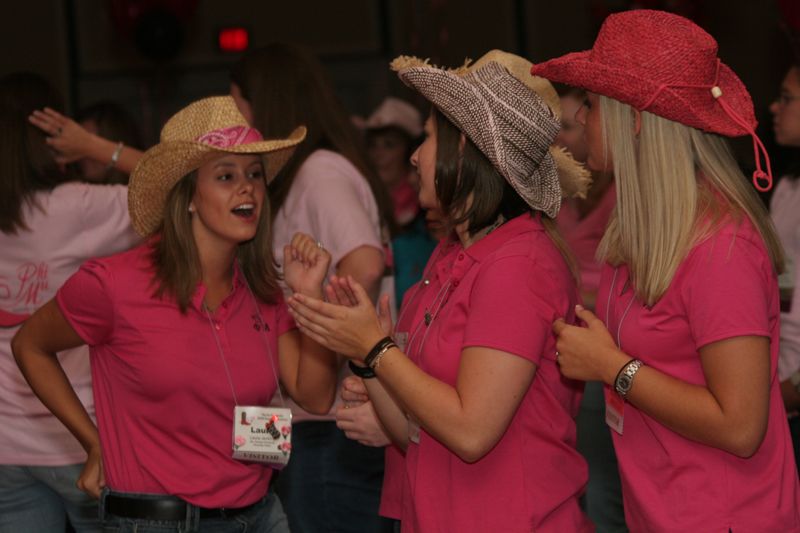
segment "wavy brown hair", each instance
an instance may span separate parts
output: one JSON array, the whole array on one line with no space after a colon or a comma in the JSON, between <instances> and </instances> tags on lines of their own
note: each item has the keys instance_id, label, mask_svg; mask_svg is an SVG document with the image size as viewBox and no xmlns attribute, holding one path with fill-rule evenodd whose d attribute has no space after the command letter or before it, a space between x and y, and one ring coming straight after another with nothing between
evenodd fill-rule
<instances>
[{"instance_id":1,"label":"wavy brown hair","mask_svg":"<svg viewBox=\"0 0 800 533\"><path fill-rule=\"evenodd\" d=\"M155 296L159 298L170 297L175 299L182 313L186 312L192 297L202 277L199 255L193 235L189 207L195 192L198 171L194 171L180 180L169 192L165 206L163 220L152 243L151 260L154 267ZM274 259L271 244L272 240L269 203L265 202L259 218L255 238L238 245L237 260L242 273L254 295L264 303L275 303L280 291L279 276Z\"/></svg>"},{"instance_id":2,"label":"wavy brown hair","mask_svg":"<svg viewBox=\"0 0 800 533\"><path fill-rule=\"evenodd\" d=\"M293 156L269 185L273 217L283 204L292 186L294 178L302 164L317 149L327 149L338 153L350 161L366 179L377 204L382 223L393 232L394 222L390 198L385 186L371 166L362 143L319 60L307 50L299 46L282 43L275 43L249 52L232 68L231 81L239 87L242 95L252 106L254 126L267 138L284 138L299 125L307 126L306 140L298 146Z\"/></svg>"},{"instance_id":3,"label":"wavy brown hair","mask_svg":"<svg viewBox=\"0 0 800 533\"><path fill-rule=\"evenodd\" d=\"M54 87L42 77L31 73L15 73L0 77L0 177L0 231L7 234L15 234L20 230L27 229L23 216L23 209L26 204L34 205L34 194L38 191L51 190L60 184L73 178L71 172L61 173L55 161L52 151L45 142L46 134L28 122L28 116L35 110L49 107L58 110L62 109L61 99Z\"/></svg>"}]
</instances>

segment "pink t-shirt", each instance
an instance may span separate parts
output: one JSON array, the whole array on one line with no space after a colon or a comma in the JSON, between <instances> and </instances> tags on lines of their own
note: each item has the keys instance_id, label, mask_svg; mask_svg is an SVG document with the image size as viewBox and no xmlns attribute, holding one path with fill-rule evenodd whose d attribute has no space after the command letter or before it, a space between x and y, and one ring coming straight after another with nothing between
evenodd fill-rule
<instances>
[{"instance_id":1,"label":"pink t-shirt","mask_svg":"<svg viewBox=\"0 0 800 533\"><path fill-rule=\"evenodd\" d=\"M598 299L598 316L603 319L623 351L661 372L695 385L706 385L698 349L711 343L738 336L765 336L771 340L771 380L768 428L759 450L748 459L684 438L629 404L624 405L624 435L612 431L621 474L626 522L633 532L752 532L800 531L798 479L777 376L779 304L776 278L763 242L748 219L739 225L729 222L710 238L695 247L679 267L666 293L650 309L631 297L626 266L619 267L615 281L612 267L605 266Z\"/></svg>"},{"instance_id":2,"label":"pink t-shirt","mask_svg":"<svg viewBox=\"0 0 800 533\"><path fill-rule=\"evenodd\" d=\"M30 314L50 300L66 279L76 271L82 262L92 257L119 252L135 244L139 240L131 228L127 208L127 187L67 183L47 192L37 192L34 197L35 204L23 207L23 218L29 230L20 230L15 234L0 234L0 310L20 315ZM0 328L0 388L3 392L0 404L0 464L56 466L85 462L86 455L79 443L36 397L18 369L10 350L10 340L19 328ZM88 353L86 346L60 353L59 360L78 395L90 414L94 414Z\"/></svg>"},{"instance_id":3,"label":"pink t-shirt","mask_svg":"<svg viewBox=\"0 0 800 533\"><path fill-rule=\"evenodd\" d=\"M413 285L406 291L403 300L395 327L395 339L402 343L401 338L407 340L410 336L412 327L422 322L425 310L422 295L426 292L425 288L431 284L435 265L440 261L451 266L456 254L462 248L450 239L442 240L431 255L420 282ZM403 482L405 469L404 460L404 454L401 449L394 445L386 446L385 457L385 465L379 513L382 516L398 520L402 517L402 504Z\"/></svg>"},{"instance_id":4,"label":"pink t-shirt","mask_svg":"<svg viewBox=\"0 0 800 533\"><path fill-rule=\"evenodd\" d=\"M383 251L378 208L366 179L350 161L338 153L327 150L315 150L300 167L285 201L275 218L273 228L273 245L275 258L282 269L283 249L297 232L309 234L319 241L332 255L330 274L335 274L337 264L349 253L362 246L372 246ZM341 405L340 390L337 390L336 400L328 415L321 416L310 414L291 401L294 423L309 420L334 420L335 410ZM393 281L387 276L382 285L382 293L393 294ZM345 365L342 370L342 378L349 374Z\"/></svg>"},{"instance_id":5,"label":"pink t-shirt","mask_svg":"<svg viewBox=\"0 0 800 533\"><path fill-rule=\"evenodd\" d=\"M790 311L781 313L780 344L780 353L778 367L780 381L788 379L795 371L800 370L800 302L798 286L800 285L800 178L785 177L779 181L771 198L770 212L785 253L785 272L779 278L780 287L794 287Z\"/></svg>"},{"instance_id":6,"label":"pink t-shirt","mask_svg":"<svg viewBox=\"0 0 800 533\"><path fill-rule=\"evenodd\" d=\"M556 221L560 232L570 247L578 263L581 279L581 290L596 293L599 285L602 265L596 258L597 248L605 232L608 221L616 204L615 184L612 182L604 193L599 203L583 220L573 202L567 201L563 202Z\"/></svg>"},{"instance_id":7,"label":"pink t-shirt","mask_svg":"<svg viewBox=\"0 0 800 533\"><path fill-rule=\"evenodd\" d=\"M550 324L560 316L574 322L574 305L578 298L575 284L560 254L537 218L524 214L509 221L467 249L459 248L452 262L439 261L434 265L430 283L419 292L420 307L436 315L427 327L419 315L412 328L406 353L426 372L452 386L456 384L462 352L467 347L478 346L501 350L529 360L538 366L536 376L502 437L491 451L476 463L466 463L422 429L419 444L410 443L406 453L406 478L404 484L402 523L404 531L426 532L565 532L590 531L594 529L577 504L588 478L586 463L575 448L576 431L574 420L579 405L581 384L562 378L555 362L555 339ZM481 420L475 420L475 431L481 431Z\"/></svg>"},{"instance_id":8,"label":"pink t-shirt","mask_svg":"<svg viewBox=\"0 0 800 533\"><path fill-rule=\"evenodd\" d=\"M276 389L277 337L295 326L280 295L277 305L257 304L267 330L262 332L257 321L256 305L237 268L232 292L210 316L201 308L206 288L200 283L184 316L172 298L158 299L152 296L155 289L148 244L102 260L87 262L57 293L58 306L77 333L90 347L95 400L107 486L118 491L175 495L202 507L244 507L265 495L272 470L261 464L240 462L231 458L234 393L239 405L267 405ZM265 350L264 333L270 350Z\"/></svg>"}]
</instances>

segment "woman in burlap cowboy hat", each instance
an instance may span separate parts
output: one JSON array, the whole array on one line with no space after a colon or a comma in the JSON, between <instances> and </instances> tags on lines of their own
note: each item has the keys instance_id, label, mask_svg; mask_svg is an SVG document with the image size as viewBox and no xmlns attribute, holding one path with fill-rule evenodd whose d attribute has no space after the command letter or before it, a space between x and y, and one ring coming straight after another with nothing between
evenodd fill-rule
<instances>
[{"instance_id":1,"label":"woman in burlap cowboy hat","mask_svg":"<svg viewBox=\"0 0 800 533\"><path fill-rule=\"evenodd\" d=\"M556 322L561 373L570 378L606 382L606 420L611 425L622 480L626 520L631 531L800 531L798 481L777 376L779 305L776 277L782 266L782 252L773 228L761 204L732 157L724 137L751 135L756 155L755 187L764 191L772 185L768 158L756 135L752 101L742 81L718 58L716 40L689 20L664 12L644 10L611 15L605 22L591 51L573 53L532 67L532 74L587 89L589 96L577 119L584 123L590 169L614 171L617 185L617 207L599 249L606 264L597 298L596 316L585 309L578 312L586 328Z\"/></svg>"},{"instance_id":2,"label":"woman in burlap cowboy hat","mask_svg":"<svg viewBox=\"0 0 800 533\"><path fill-rule=\"evenodd\" d=\"M231 97L214 97L195 102L172 117L162 129L160 143L146 152L130 177L129 204L132 225L148 241L131 251L86 263L58 292L55 298L32 316L13 341L13 350L22 371L41 400L72 432L87 451L88 459L78 485L101 501L102 516L108 528L144 527L157 522L161 531L238 531L244 522L253 531L289 531L279 500L268 490L272 467L289 457L291 426L282 411L266 407L279 382L292 397L313 412L326 412L335 394L335 356L296 330L283 300L271 251L269 206L265 188L305 136L301 127L284 139L266 140L243 119ZM284 250L284 279L296 291L318 298L331 255L307 235L298 234ZM98 426L94 424L64 377L54 352L83 344L90 345Z\"/></svg>"},{"instance_id":3,"label":"woman in burlap cowboy hat","mask_svg":"<svg viewBox=\"0 0 800 533\"><path fill-rule=\"evenodd\" d=\"M426 139L411 158L421 180L420 203L424 208L440 208L453 232L434 252L421 282L410 289L392 337L385 302L381 316L377 316L363 289L351 280L335 280L328 292L329 299L349 304L345 307L298 295L289 300L299 327L313 338L350 358L353 371L365 380L373 404L394 440L406 449L401 516L403 531L592 531L591 525L579 508L578 498L587 480L586 464L575 449L575 423L580 386L559 376L555 358L555 338L550 328L551 319L563 314L572 318L577 300L576 280L553 221L565 194L585 193L588 173L567 154L551 145L559 130L558 97L548 81L528 77L529 61L494 50L469 67L449 72L413 58L400 57L392 64L402 80L429 100L434 106L425 126Z\"/></svg>"}]
</instances>

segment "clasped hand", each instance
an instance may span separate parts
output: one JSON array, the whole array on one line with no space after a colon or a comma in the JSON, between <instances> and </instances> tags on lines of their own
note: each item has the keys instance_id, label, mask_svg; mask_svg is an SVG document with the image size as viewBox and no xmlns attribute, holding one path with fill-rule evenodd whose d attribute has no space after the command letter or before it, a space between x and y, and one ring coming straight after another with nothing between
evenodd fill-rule
<instances>
[{"instance_id":1,"label":"clasped hand","mask_svg":"<svg viewBox=\"0 0 800 533\"><path fill-rule=\"evenodd\" d=\"M301 233L296 233L289 244L284 247L284 279L286 283L293 292L315 297L322 297L322 284L328 271L331 260L331 254L309 235Z\"/></svg>"},{"instance_id":2,"label":"clasped hand","mask_svg":"<svg viewBox=\"0 0 800 533\"><path fill-rule=\"evenodd\" d=\"M389 307L388 296L384 295L381 299L378 313L363 287L351 277L343 278L332 276L326 291L328 302L302 294L295 293L288 301L291 312L300 330L314 340L330 349L356 361L362 361L373 346L381 339L391 332L391 317Z\"/></svg>"},{"instance_id":3,"label":"clasped hand","mask_svg":"<svg viewBox=\"0 0 800 533\"><path fill-rule=\"evenodd\" d=\"M576 308L576 316L585 323L586 327L567 324L563 319L556 320L553 325L553 330L557 336L556 351L556 359L562 374L569 378L584 381L603 381L609 384L615 375L618 368L629 358L618 349L610 333L601 320L596 317L592 312L579 305Z\"/></svg>"}]
</instances>

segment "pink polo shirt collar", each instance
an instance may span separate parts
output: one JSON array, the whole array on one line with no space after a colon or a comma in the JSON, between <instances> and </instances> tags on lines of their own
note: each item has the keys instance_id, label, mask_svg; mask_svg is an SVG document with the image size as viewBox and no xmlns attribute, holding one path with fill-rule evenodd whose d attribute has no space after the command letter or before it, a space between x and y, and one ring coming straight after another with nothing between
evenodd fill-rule
<instances>
[{"instance_id":1,"label":"pink polo shirt collar","mask_svg":"<svg viewBox=\"0 0 800 533\"><path fill-rule=\"evenodd\" d=\"M228 300L242 287L247 288L245 280L239 266L238 259L234 260L232 289L229 295L225 297L219 308L212 313L217 316L221 313L226 313ZM196 289L191 301L192 306L201 314L205 312L203 305L205 295L207 292L207 288L202 281L198 281Z\"/></svg>"},{"instance_id":2,"label":"pink polo shirt collar","mask_svg":"<svg viewBox=\"0 0 800 533\"><path fill-rule=\"evenodd\" d=\"M524 233L532 231L544 231L540 218L540 212L532 215L526 214L518 216L506 222L477 242L459 252L452 264L437 263L435 268L437 276L441 282L451 278L454 288L458 286L460 281L474 264L482 261L504 243Z\"/></svg>"}]
</instances>

